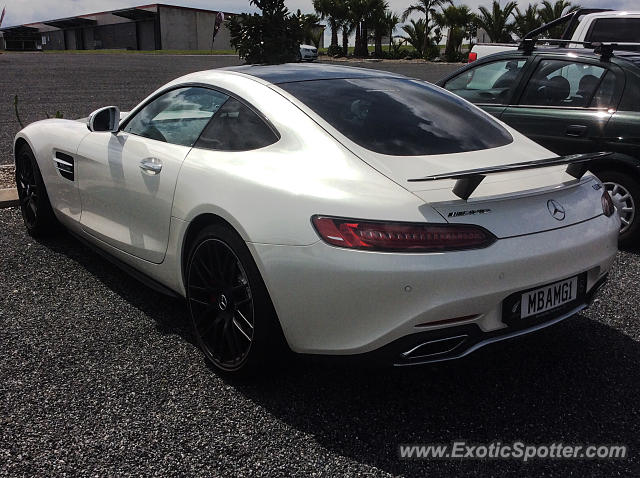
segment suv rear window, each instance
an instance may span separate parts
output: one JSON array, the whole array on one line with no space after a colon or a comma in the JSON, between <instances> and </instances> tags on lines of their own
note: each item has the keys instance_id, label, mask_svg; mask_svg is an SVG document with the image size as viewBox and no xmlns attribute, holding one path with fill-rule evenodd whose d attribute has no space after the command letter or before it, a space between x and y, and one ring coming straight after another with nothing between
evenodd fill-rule
<instances>
[{"instance_id":1,"label":"suv rear window","mask_svg":"<svg viewBox=\"0 0 640 478\"><path fill-rule=\"evenodd\" d=\"M457 153L494 148L511 143L513 139L509 132L483 112L456 96L417 80L389 78L366 78L362 79L330 79L285 83L277 85L296 97L349 139L369 150L386 155L409 156Z\"/></svg>"},{"instance_id":2,"label":"suv rear window","mask_svg":"<svg viewBox=\"0 0 640 478\"><path fill-rule=\"evenodd\" d=\"M617 17L615 18L606 18L596 19L590 29L587 35L588 41L632 43L639 41L640 22L640 18L625 18ZM633 46L625 46L624 50L635 49Z\"/></svg>"}]
</instances>

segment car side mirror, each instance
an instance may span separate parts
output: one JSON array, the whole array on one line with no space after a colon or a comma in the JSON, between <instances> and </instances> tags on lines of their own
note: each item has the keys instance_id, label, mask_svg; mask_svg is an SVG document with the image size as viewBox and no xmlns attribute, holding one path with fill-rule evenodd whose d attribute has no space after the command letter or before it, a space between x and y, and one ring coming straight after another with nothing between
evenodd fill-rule
<instances>
[{"instance_id":1,"label":"car side mirror","mask_svg":"<svg viewBox=\"0 0 640 478\"><path fill-rule=\"evenodd\" d=\"M114 106L109 106L97 110L90 114L87 124L88 129L93 132L108 132L115 133L118 131L120 120L120 111L118 107Z\"/></svg>"}]
</instances>

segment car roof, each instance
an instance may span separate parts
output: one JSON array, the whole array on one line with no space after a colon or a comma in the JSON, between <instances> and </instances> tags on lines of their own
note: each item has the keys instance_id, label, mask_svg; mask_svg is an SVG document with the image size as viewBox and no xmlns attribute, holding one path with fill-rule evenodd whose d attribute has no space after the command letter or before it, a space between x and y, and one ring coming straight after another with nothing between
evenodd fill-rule
<instances>
[{"instance_id":1,"label":"car roof","mask_svg":"<svg viewBox=\"0 0 640 478\"><path fill-rule=\"evenodd\" d=\"M586 58L599 60L601 55L588 48L560 48L552 46L540 46L532 51L531 55L539 56L552 55L569 55L574 58ZM631 63L637 67L640 67L640 51L618 50L614 50L612 61L623 60ZM485 60L504 58L515 56L520 57L527 54L521 50L510 50L508 51L495 53L482 58L482 63ZM570 43L569 39L566 43Z\"/></svg>"},{"instance_id":2,"label":"car roof","mask_svg":"<svg viewBox=\"0 0 640 478\"><path fill-rule=\"evenodd\" d=\"M281 64L277 65L248 65L220 68L222 70L240 73L256 77L268 82L275 84L327 79L346 79L369 78L407 78L405 76L386 71L364 68L350 67L338 65L320 64Z\"/></svg>"}]
</instances>

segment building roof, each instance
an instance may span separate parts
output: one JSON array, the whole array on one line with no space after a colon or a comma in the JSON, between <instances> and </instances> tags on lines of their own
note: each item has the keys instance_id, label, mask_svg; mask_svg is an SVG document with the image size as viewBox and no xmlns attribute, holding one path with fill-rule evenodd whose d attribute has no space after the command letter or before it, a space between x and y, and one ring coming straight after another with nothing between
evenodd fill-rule
<instances>
[{"instance_id":1,"label":"building roof","mask_svg":"<svg viewBox=\"0 0 640 478\"><path fill-rule=\"evenodd\" d=\"M13 28L22 27L30 27L41 24L47 25L62 29L69 28L74 28L91 24L95 24L95 20L89 18L101 15L111 14L134 20L138 20L152 18L156 15L160 7L200 12L213 13L220 11L218 10L204 9L160 3L154 3L122 9L90 13L66 18L32 22L27 24L1 28L0 33ZM221 12L228 16L238 14L233 12Z\"/></svg>"}]
</instances>

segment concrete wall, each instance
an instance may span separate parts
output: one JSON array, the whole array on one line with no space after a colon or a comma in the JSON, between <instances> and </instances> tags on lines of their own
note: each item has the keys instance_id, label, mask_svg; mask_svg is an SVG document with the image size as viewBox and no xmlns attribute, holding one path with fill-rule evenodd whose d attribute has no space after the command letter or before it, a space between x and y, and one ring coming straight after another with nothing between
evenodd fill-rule
<instances>
[{"instance_id":1,"label":"concrete wall","mask_svg":"<svg viewBox=\"0 0 640 478\"><path fill-rule=\"evenodd\" d=\"M140 50L155 50L156 46L155 35L155 23L152 19L151 21L144 21L138 23L138 40L139 44L138 46Z\"/></svg>"},{"instance_id":2,"label":"concrete wall","mask_svg":"<svg viewBox=\"0 0 640 478\"><path fill-rule=\"evenodd\" d=\"M135 22L121 23L91 27L94 43L84 45L88 49L137 49L137 39L136 26Z\"/></svg>"},{"instance_id":3,"label":"concrete wall","mask_svg":"<svg viewBox=\"0 0 640 478\"><path fill-rule=\"evenodd\" d=\"M216 16L216 12L207 12L159 6L162 49L175 50L206 50L211 48L211 40ZM213 48L217 50L226 50L231 49L228 29L223 25L218 32Z\"/></svg>"},{"instance_id":4,"label":"concrete wall","mask_svg":"<svg viewBox=\"0 0 640 478\"><path fill-rule=\"evenodd\" d=\"M77 48L76 39L76 35L75 30L64 30L64 35L65 39L66 49L71 50L76 50Z\"/></svg>"},{"instance_id":5,"label":"concrete wall","mask_svg":"<svg viewBox=\"0 0 640 478\"><path fill-rule=\"evenodd\" d=\"M64 32L61 30L49 30L51 31L41 32L41 36L46 40L42 42L43 49L50 50L65 50L64 37Z\"/></svg>"}]
</instances>

